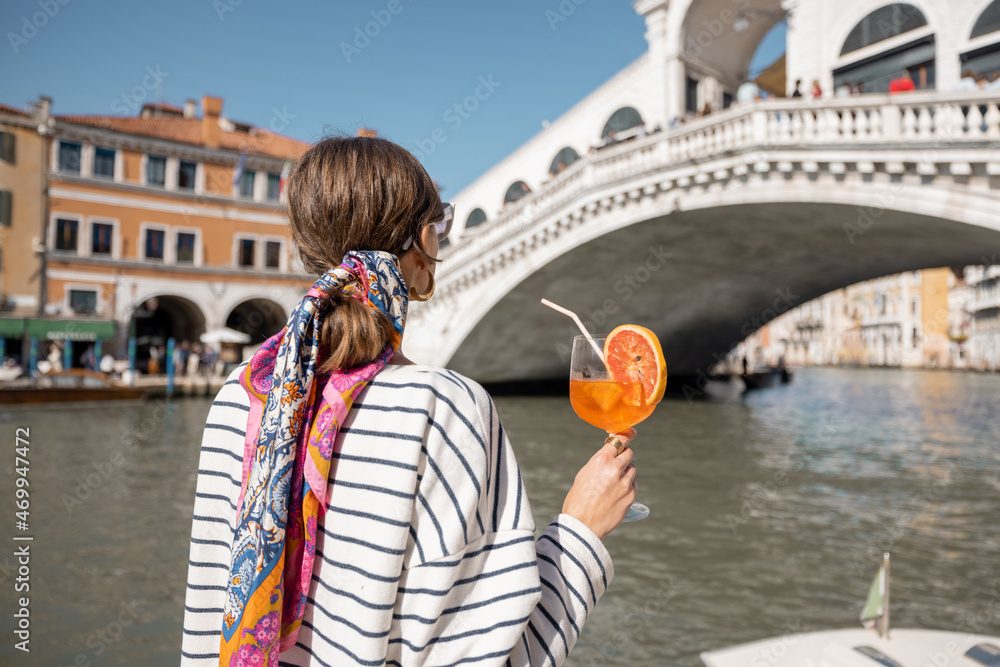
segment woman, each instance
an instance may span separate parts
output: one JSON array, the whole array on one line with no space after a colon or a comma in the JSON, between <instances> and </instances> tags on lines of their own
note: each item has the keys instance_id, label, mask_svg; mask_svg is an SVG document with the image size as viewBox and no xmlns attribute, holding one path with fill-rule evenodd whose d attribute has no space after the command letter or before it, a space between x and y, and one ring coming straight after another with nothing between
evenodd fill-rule
<instances>
[{"instance_id":1,"label":"woman","mask_svg":"<svg viewBox=\"0 0 1000 667\"><path fill-rule=\"evenodd\" d=\"M515 457L490 397L479 385L451 371L411 363L400 350L408 300L425 300L433 294L436 254L450 225L431 178L411 154L385 139L330 138L312 147L296 164L287 182L292 235L306 268L321 276L280 332L229 377L210 410L202 447L194 512L182 648L184 665L277 665L281 665L560 664L570 651L585 620L612 577L612 562L601 541L621 520L636 495L631 450L605 445L578 474L559 514L538 541ZM635 432L618 434L623 448Z\"/></svg>"}]
</instances>

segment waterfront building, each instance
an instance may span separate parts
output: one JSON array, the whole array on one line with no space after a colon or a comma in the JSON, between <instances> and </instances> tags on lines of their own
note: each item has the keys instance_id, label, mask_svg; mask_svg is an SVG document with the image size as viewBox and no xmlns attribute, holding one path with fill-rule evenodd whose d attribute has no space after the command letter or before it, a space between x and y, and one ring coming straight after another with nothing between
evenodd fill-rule
<instances>
[{"instance_id":1,"label":"waterfront building","mask_svg":"<svg viewBox=\"0 0 1000 667\"><path fill-rule=\"evenodd\" d=\"M969 289L968 311L970 316L969 347L969 366L974 369L995 371L1000 370L1000 266L992 264L987 266L975 266L966 268L965 276Z\"/></svg>"},{"instance_id":2,"label":"waterfront building","mask_svg":"<svg viewBox=\"0 0 1000 667\"><path fill-rule=\"evenodd\" d=\"M282 172L308 145L267 129L225 118L221 98L204 96L199 116L196 102L189 100L181 107L161 103L144 105L135 117L53 115L49 99L41 98L31 119L36 134L26 131L18 158L39 160L45 187L41 204L31 207L32 190L22 183L16 187L15 207L24 214L17 222L34 237L34 251L18 236L15 254L39 258L39 284L4 287L9 291L37 297L37 312L25 326L26 337L71 346L64 356L75 366L90 344L124 357L129 336L136 338L138 366L143 369L149 356L157 357L168 338L196 343L204 332L227 327L249 334L253 345L282 328L288 313L311 282L293 255L282 196Z\"/></svg>"}]
</instances>

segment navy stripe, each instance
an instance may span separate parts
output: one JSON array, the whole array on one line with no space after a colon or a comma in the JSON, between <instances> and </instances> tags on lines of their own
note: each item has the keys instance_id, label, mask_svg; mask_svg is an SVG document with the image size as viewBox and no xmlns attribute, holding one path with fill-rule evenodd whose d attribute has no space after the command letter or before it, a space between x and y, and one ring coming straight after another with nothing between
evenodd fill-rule
<instances>
[{"instance_id":1,"label":"navy stripe","mask_svg":"<svg viewBox=\"0 0 1000 667\"><path fill-rule=\"evenodd\" d=\"M605 589L607 588L607 582L605 569L597 553L585 539L575 531L561 523L558 523L560 529L569 533L575 537L583 543L593 556L601 571L603 581Z\"/></svg>"},{"instance_id":2,"label":"navy stripe","mask_svg":"<svg viewBox=\"0 0 1000 667\"><path fill-rule=\"evenodd\" d=\"M232 477L225 473L219 471L205 470L199 469L198 471L199 475L205 475L219 477L226 479L236 486L238 487L241 486L241 482L232 478Z\"/></svg>"},{"instance_id":3,"label":"navy stripe","mask_svg":"<svg viewBox=\"0 0 1000 667\"><path fill-rule=\"evenodd\" d=\"M334 588L320 579L318 575L312 574L312 580L320 584L332 594L346 597L370 609L383 611L390 610L395 606L393 604L377 605L369 602L349 592Z\"/></svg>"},{"instance_id":4,"label":"navy stripe","mask_svg":"<svg viewBox=\"0 0 1000 667\"><path fill-rule=\"evenodd\" d=\"M500 486L500 470L502 458L500 448L503 441L503 431L502 426L497 419L498 430L496 466L494 478L495 483L494 494L493 528L494 533L498 531L498 519ZM492 426L494 419L493 406L491 401L490 409L491 435L492 433Z\"/></svg>"},{"instance_id":5,"label":"navy stripe","mask_svg":"<svg viewBox=\"0 0 1000 667\"><path fill-rule=\"evenodd\" d=\"M448 551L444 541L442 529L437 519L428 502L424 497L422 493L418 492L417 497L419 501L427 512L433 524L437 531L443 556L447 555Z\"/></svg>"},{"instance_id":6,"label":"navy stripe","mask_svg":"<svg viewBox=\"0 0 1000 667\"><path fill-rule=\"evenodd\" d=\"M517 529L520 515L522 491L522 480L519 467L516 467L517 473L517 490L516 503L515 507L513 528ZM607 585L605 580L605 587Z\"/></svg>"},{"instance_id":7,"label":"navy stripe","mask_svg":"<svg viewBox=\"0 0 1000 667\"><path fill-rule=\"evenodd\" d=\"M526 633L522 633L521 638L527 653L529 666L531 662L531 654L530 647L527 641L526 637Z\"/></svg>"},{"instance_id":8,"label":"navy stripe","mask_svg":"<svg viewBox=\"0 0 1000 667\"><path fill-rule=\"evenodd\" d=\"M203 493L199 492L200 493L196 493L196 497L215 500L220 500L228 503L232 509L236 510L237 509L236 505L231 498L224 496L216 494Z\"/></svg>"},{"instance_id":9,"label":"navy stripe","mask_svg":"<svg viewBox=\"0 0 1000 667\"><path fill-rule=\"evenodd\" d=\"M182 650L182 656L191 659L212 659L219 660L219 653L209 654L191 654L186 652Z\"/></svg>"},{"instance_id":10,"label":"navy stripe","mask_svg":"<svg viewBox=\"0 0 1000 667\"><path fill-rule=\"evenodd\" d=\"M359 634L367 638L378 638L388 636L389 630L382 632L373 632L367 631L349 621L343 617L332 614L328 611L314 599L307 596L308 602L330 619L341 623L349 627Z\"/></svg>"},{"instance_id":11,"label":"navy stripe","mask_svg":"<svg viewBox=\"0 0 1000 667\"><path fill-rule=\"evenodd\" d=\"M560 602L564 610L567 619L573 628L578 637L580 633L580 629L573 620L573 616L558 589L544 577L540 575L540 582L552 591Z\"/></svg>"},{"instance_id":12,"label":"navy stripe","mask_svg":"<svg viewBox=\"0 0 1000 667\"><path fill-rule=\"evenodd\" d=\"M403 383L399 384L382 382L370 382L371 385L382 385L390 387L403 388L420 388L429 390L440 400L449 406L455 415L468 427L470 431L479 443L485 452L486 446L481 436L465 416L454 404L450 399L440 393L436 388L431 385L422 383Z\"/></svg>"},{"instance_id":13,"label":"navy stripe","mask_svg":"<svg viewBox=\"0 0 1000 667\"><path fill-rule=\"evenodd\" d=\"M375 667L384 664L384 660L370 661L366 661L362 660L352 652L345 647L331 640L315 629L313 625L303 618L302 625L311 629L313 633L325 641L330 645L340 650L351 657L354 661L360 664ZM324 667L334 667L331 664L326 662L317 656L310 647L300 642L296 642L296 646L302 648L311 656L313 661L317 662Z\"/></svg>"},{"instance_id":14,"label":"navy stripe","mask_svg":"<svg viewBox=\"0 0 1000 667\"><path fill-rule=\"evenodd\" d=\"M192 537L191 542L197 544L201 544L217 546L221 546L227 548L231 548L231 543L224 542L215 540L204 540Z\"/></svg>"},{"instance_id":15,"label":"navy stripe","mask_svg":"<svg viewBox=\"0 0 1000 667\"><path fill-rule=\"evenodd\" d=\"M555 659L546 644L546 643L535 628L532 622L528 622L528 629L532 632L547 655L552 665L557 664Z\"/></svg>"},{"instance_id":16,"label":"navy stripe","mask_svg":"<svg viewBox=\"0 0 1000 667\"><path fill-rule=\"evenodd\" d=\"M332 532L324 526L323 533L329 538L340 541L355 544L383 553L391 555L403 555L406 551L397 549L393 549L357 538L339 534Z\"/></svg>"},{"instance_id":17,"label":"navy stripe","mask_svg":"<svg viewBox=\"0 0 1000 667\"><path fill-rule=\"evenodd\" d=\"M398 412L410 414L421 414L425 416L429 416L429 412L425 409L419 408L412 408L401 406L390 406L374 404L367 402L360 402L354 404L351 408L361 410L369 410L383 412Z\"/></svg>"},{"instance_id":18,"label":"navy stripe","mask_svg":"<svg viewBox=\"0 0 1000 667\"><path fill-rule=\"evenodd\" d=\"M344 454L337 452L333 452L331 456L338 459L383 465L400 468L412 471L416 471L417 467L413 465L387 459L350 455ZM348 430L343 428L339 431L342 433ZM421 441L420 437L415 440ZM353 431L356 433L359 431Z\"/></svg>"},{"instance_id":19,"label":"navy stripe","mask_svg":"<svg viewBox=\"0 0 1000 667\"><path fill-rule=\"evenodd\" d=\"M462 377L453 371L449 369L445 369L445 373L449 376L452 381L456 382L462 386L468 394L471 399L476 403L475 395L471 389Z\"/></svg>"},{"instance_id":20,"label":"navy stripe","mask_svg":"<svg viewBox=\"0 0 1000 667\"><path fill-rule=\"evenodd\" d=\"M226 455L232 458L241 463L243 459L242 455L238 455L231 451L226 449L204 446L203 445L202 451L217 453Z\"/></svg>"},{"instance_id":21,"label":"navy stripe","mask_svg":"<svg viewBox=\"0 0 1000 667\"><path fill-rule=\"evenodd\" d=\"M236 384L240 384L240 380L238 379L235 379L231 380L225 381L223 386L227 386Z\"/></svg>"},{"instance_id":22,"label":"navy stripe","mask_svg":"<svg viewBox=\"0 0 1000 667\"><path fill-rule=\"evenodd\" d=\"M379 581L387 583L393 583L398 581L400 577L386 577L374 574L356 566L334 560L326 557L324 553L317 549L315 553L321 557L326 562L335 567L339 567L345 569L355 572L375 581Z\"/></svg>"},{"instance_id":23,"label":"navy stripe","mask_svg":"<svg viewBox=\"0 0 1000 667\"><path fill-rule=\"evenodd\" d=\"M229 570L229 566L221 563L217 563L201 562L193 561L189 560L189 566L203 567L208 568L218 568L222 569Z\"/></svg>"},{"instance_id":24,"label":"navy stripe","mask_svg":"<svg viewBox=\"0 0 1000 667\"><path fill-rule=\"evenodd\" d=\"M454 587L475 582L510 572L526 568L535 566L536 564L532 562L528 562L511 566L487 573L482 573L472 577L455 581L450 589L444 590L439 590L420 588L415 589L411 588L400 587L397 592L404 593L416 593L440 596L445 596L452 592Z\"/></svg>"},{"instance_id":25,"label":"navy stripe","mask_svg":"<svg viewBox=\"0 0 1000 667\"><path fill-rule=\"evenodd\" d=\"M444 562L438 561L421 564L421 567L451 567L459 565L466 559L474 557L484 552L529 541L534 541L533 535L526 536L502 543L491 543L475 551L463 555L461 559L454 561L448 561Z\"/></svg>"},{"instance_id":26,"label":"navy stripe","mask_svg":"<svg viewBox=\"0 0 1000 667\"><path fill-rule=\"evenodd\" d=\"M409 521L400 521L374 514L357 510L352 510L334 506L327 504L326 507L328 511L367 519L401 527L405 527L411 524Z\"/></svg>"},{"instance_id":27,"label":"navy stripe","mask_svg":"<svg viewBox=\"0 0 1000 667\"><path fill-rule=\"evenodd\" d=\"M239 409L248 412L250 410L249 406L234 402L226 401L215 400L212 405L215 406L229 407Z\"/></svg>"},{"instance_id":28,"label":"navy stripe","mask_svg":"<svg viewBox=\"0 0 1000 667\"><path fill-rule=\"evenodd\" d=\"M208 590L227 591L227 586L203 585L197 585L188 583L187 588L194 590Z\"/></svg>"},{"instance_id":29,"label":"navy stripe","mask_svg":"<svg viewBox=\"0 0 1000 667\"><path fill-rule=\"evenodd\" d=\"M346 434L351 433L368 436L385 438L386 439L411 441L418 442L424 441L421 436L403 434L392 432L371 430L369 429L359 429L348 427L343 427L338 432Z\"/></svg>"},{"instance_id":30,"label":"navy stripe","mask_svg":"<svg viewBox=\"0 0 1000 667\"><path fill-rule=\"evenodd\" d=\"M196 608L185 605L185 610L196 613L223 613L223 608Z\"/></svg>"},{"instance_id":31,"label":"navy stripe","mask_svg":"<svg viewBox=\"0 0 1000 667\"><path fill-rule=\"evenodd\" d=\"M584 565L579 560L552 538L547 535L543 535L540 539L546 539L554 545L574 563L578 566L586 579L592 596L593 603L596 604L596 595L588 573Z\"/></svg>"},{"instance_id":32,"label":"navy stripe","mask_svg":"<svg viewBox=\"0 0 1000 667\"><path fill-rule=\"evenodd\" d=\"M335 478L333 481L334 485L342 486L346 488L351 488L365 490L384 494L402 498L411 499L415 496L411 493L407 493L383 487L367 484L352 482Z\"/></svg>"},{"instance_id":33,"label":"navy stripe","mask_svg":"<svg viewBox=\"0 0 1000 667\"><path fill-rule=\"evenodd\" d=\"M194 520L210 522L221 523L227 526L232 532L234 529L230 524L228 520L218 517L210 517L197 515L193 515Z\"/></svg>"},{"instance_id":34,"label":"navy stripe","mask_svg":"<svg viewBox=\"0 0 1000 667\"><path fill-rule=\"evenodd\" d=\"M420 653L433 644L442 643L479 635L486 634L499 628L522 624L530 619L530 615L522 618L499 622L490 627L473 630L458 634L431 638L427 643L420 647L402 638L390 638L388 644L401 643L414 652Z\"/></svg>"},{"instance_id":35,"label":"navy stripe","mask_svg":"<svg viewBox=\"0 0 1000 667\"><path fill-rule=\"evenodd\" d=\"M413 537L414 543L417 549L421 563L423 565L426 559L421 545L416 532L412 525L410 525L409 530L409 534Z\"/></svg>"},{"instance_id":36,"label":"navy stripe","mask_svg":"<svg viewBox=\"0 0 1000 667\"><path fill-rule=\"evenodd\" d=\"M467 610L479 608L501 601L542 591L539 586L534 588L503 594L487 600L453 607L442 610L437 618L427 618L414 614L401 615L399 614L393 614L393 619L402 620L415 620L421 623L431 625L437 622L442 616L456 613Z\"/></svg>"},{"instance_id":37,"label":"navy stripe","mask_svg":"<svg viewBox=\"0 0 1000 667\"><path fill-rule=\"evenodd\" d=\"M536 556L541 560L543 560L551 564L558 574L559 574L567 588L581 603L588 612L589 614L589 607L580 593L573 587L555 562L546 555L540 553Z\"/></svg>"},{"instance_id":38,"label":"navy stripe","mask_svg":"<svg viewBox=\"0 0 1000 667\"><path fill-rule=\"evenodd\" d=\"M506 656L510 654L513 649L512 647L511 649L498 651L474 657L467 657L450 664L445 667L453 667L456 665L472 662L477 662L488 659Z\"/></svg>"},{"instance_id":39,"label":"navy stripe","mask_svg":"<svg viewBox=\"0 0 1000 667\"><path fill-rule=\"evenodd\" d=\"M206 423L205 428L210 429L226 431L231 432L245 438L246 433L244 429L239 428L224 424L210 423Z\"/></svg>"},{"instance_id":40,"label":"navy stripe","mask_svg":"<svg viewBox=\"0 0 1000 667\"><path fill-rule=\"evenodd\" d=\"M422 447L422 451L425 455L428 463L439 479L442 485L451 499L457 515L462 526L464 537L467 544L468 542L468 530L466 521L460 504L457 498L447 480L425 447Z\"/></svg>"},{"instance_id":41,"label":"navy stripe","mask_svg":"<svg viewBox=\"0 0 1000 667\"><path fill-rule=\"evenodd\" d=\"M183 628L183 635L196 636L205 636L218 635L221 633L219 631L211 630L188 630L187 628Z\"/></svg>"},{"instance_id":42,"label":"navy stripe","mask_svg":"<svg viewBox=\"0 0 1000 667\"><path fill-rule=\"evenodd\" d=\"M537 608L556 630L559 634L564 644L567 657L569 653L570 649L565 634L556 621L549 613L539 601Z\"/></svg>"}]
</instances>

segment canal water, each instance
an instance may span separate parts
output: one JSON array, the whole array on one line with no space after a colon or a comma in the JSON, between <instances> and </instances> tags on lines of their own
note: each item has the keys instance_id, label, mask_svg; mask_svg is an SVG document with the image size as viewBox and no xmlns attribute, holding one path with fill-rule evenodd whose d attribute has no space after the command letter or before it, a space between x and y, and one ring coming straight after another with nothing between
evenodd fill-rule
<instances>
[{"instance_id":1,"label":"canal water","mask_svg":"<svg viewBox=\"0 0 1000 667\"><path fill-rule=\"evenodd\" d=\"M893 553L892 621L894 626L1000 632L1000 376L943 372L804 369L790 385L709 401L665 400L641 427L633 445L639 473L639 498L653 510L648 520L621 526L605 541L615 561L615 579L588 622L569 662L573 665L698 665L700 651L795 631L857 626L860 608L884 550ZM185 399L168 404L158 400L137 407L0 412L10 467L15 427L30 426L31 533L31 655L26 657L13 649L14 559L9 536L0 557L3 609L1 663L33 665L177 665L179 657L190 526L199 443L209 400ZM575 416L566 397L499 397L498 408L515 446L539 531L557 512L573 478L604 437ZM6 537L14 533L12 475L4 475L0 524Z\"/></svg>"}]
</instances>

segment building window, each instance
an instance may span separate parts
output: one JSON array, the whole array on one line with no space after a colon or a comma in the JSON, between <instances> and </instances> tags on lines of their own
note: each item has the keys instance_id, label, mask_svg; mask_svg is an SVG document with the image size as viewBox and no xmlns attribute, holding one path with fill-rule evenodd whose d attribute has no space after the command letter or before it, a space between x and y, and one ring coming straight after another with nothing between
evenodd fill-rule
<instances>
[{"instance_id":1,"label":"building window","mask_svg":"<svg viewBox=\"0 0 1000 667\"><path fill-rule=\"evenodd\" d=\"M196 236L194 233L178 232L176 242L176 259L178 263L193 263L195 256L195 248Z\"/></svg>"},{"instance_id":2,"label":"building window","mask_svg":"<svg viewBox=\"0 0 1000 667\"><path fill-rule=\"evenodd\" d=\"M165 182L166 158L161 156L156 156L150 155L147 159L146 179L148 185L164 186Z\"/></svg>"},{"instance_id":3,"label":"building window","mask_svg":"<svg viewBox=\"0 0 1000 667\"><path fill-rule=\"evenodd\" d=\"M12 223L12 191L6 190L0 190L0 226L10 226Z\"/></svg>"},{"instance_id":4,"label":"building window","mask_svg":"<svg viewBox=\"0 0 1000 667\"><path fill-rule=\"evenodd\" d=\"M66 219L56 219L55 249L59 251L78 252L78 230L79 224L78 220Z\"/></svg>"},{"instance_id":5,"label":"building window","mask_svg":"<svg viewBox=\"0 0 1000 667\"><path fill-rule=\"evenodd\" d=\"M272 269L280 269L280 261L281 241L267 241L265 245L265 268Z\"/></svg>"},{"instance_id":6,"label":"building window","mask_svg":"<svg viewBox=\"0 0 1000 667\"><path fill-rule=\"evenodd\" d=\"M244 171L240 178L239 187L239 196L252 199L254 194L255 172L253 171Z\"/></svg>"},{"instance_id":7,"label":"building window","mask_svg":"<svg viewBox=\"0 0 1000 667\"><path fill-rule=\"evenodd\" d=\"M93 170L93 175L99 177L114 178L115 150L106 148L96 147L95 152Z\"/></svg>"},{"instance_id":8,"label":"building window","mask_svg":"<svg viewBox=\"0 0 1000 667\"><path fill-rule=\"evenodd\" d=\"M698 109L697 104L698 80L691 77L686 77L685 100L685 110L691 114L696 114Z\"/></svg>"},{"instance_id":9,"label":"building window","mask_svg":"<svg viewBox=\"0 0 1000 667\"><path fill-rule=\"evenodd\" d=\"M732 106L734 99L732 95L727 92L723 92L723 109L728 108Z\"/></svg>"},{"instance_id":10,"label":"building window","mask_svg":"<svg viewBox=\"0 0 1000 667\"><path fill-rule=\"evenodd\" d=\"M195 186L196 170L197 166L195 162L185 161L179 161L177 185L181 189L186 189L193 190Z\"/></svg>"},{"instance_id":11,"label":"building window","mask_svg":"<svg viewBox=\"0 0 1000 667\"><path fill-rule=\"evenodd\" d=\"M269 201L278 201L280 196L280 184L281 174L269 172L267 175L267 180L266 199Z\"/></svg>"},{"instance_id":12,"label":"building window","mask_svg":"<svg viewBox=\"0 0 1000 667\"><path fill-rule=\"evenodd\" d=\"M69 142L61 141L59 145L59 166L58 164L59 171L63 172L79 174L81 162L81 144Z\"/></svg>"},{"instance_id":13,"label":"building window","mask_svg":"<svg viewBox=\"0 0 1000 667\"><path fill-rule=\"evenodd\" d=\"M252 239L240 239L238 249L238 265L241 267L247 267L252 268L255 264L254 260L255 250L255 241Z\"/></svg>"},{"instance_id":14,"label":"building window","mask_svg":"<svg viewBox=\"0 0 1000 667\"><path fill-rule=\"evenodd\" d=\"M13 164L15 163L15 135L10 132L0 132L0 160Z\"/></svg>"},{"instance_id":15,"label":"building window","mask_svg":"<svg viewBox=\"0 0 1000 667\"><path fill-rule=\"evenodd\" d=\"M113 225L108 223L92 223L91 228L92 232L91 255L112 255Z\"/></svg>"},{"instance_id":16,"label":"building window","mask_svg":"<svg viewBox=\"0 0 1000 667\"><path fill-rule=\"evenodd\" d=\"M145 259L152 259L163 260L164 256L164 245L165 231L161 229L147 229L145 239Z\"/></svg>"},{"instance_id":17,"label":"building window","mask_svg":"<svg viewBox=\"0 0 1000 667\"><path fill-rule=\"evenodd\" d=\"M918 345L918 330L915 326L912 331L912 347L917 349Z\"/></svg>"},{"instance_id":18,"label":"building window","mask_svg":"<svg viewBox=\"0 0 1000 667\"><path fill-rule=\"evenodd\" d=\"M97 292L92 290L79 290L71 289L69 292L69 304L71 309L76 313L94 314L97 310Z\"/></svg>"}]
</instances>

